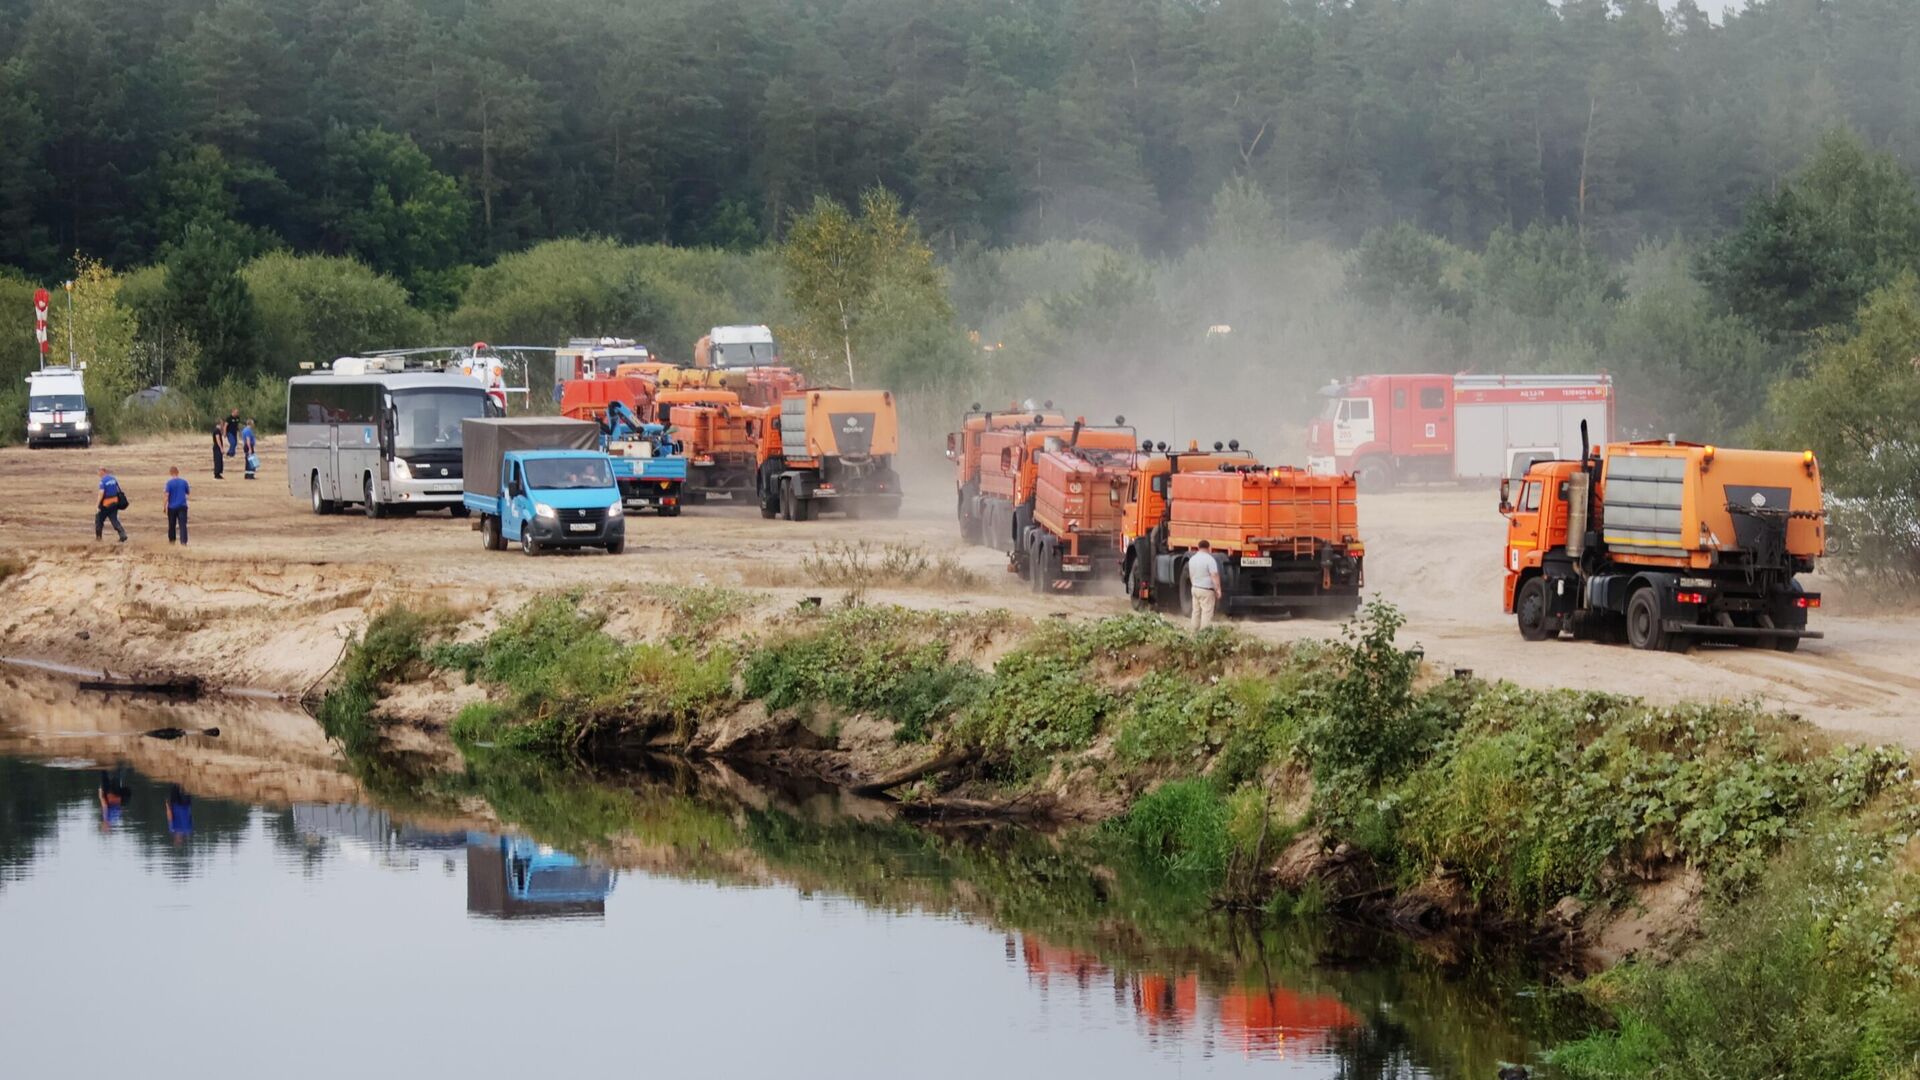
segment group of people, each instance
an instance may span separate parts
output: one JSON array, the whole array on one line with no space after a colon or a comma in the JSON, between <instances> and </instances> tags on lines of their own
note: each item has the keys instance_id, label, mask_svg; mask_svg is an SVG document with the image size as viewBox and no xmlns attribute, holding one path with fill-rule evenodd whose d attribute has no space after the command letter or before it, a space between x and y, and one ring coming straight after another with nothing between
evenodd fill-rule
<instances>
[{"instance_id":1,"label":"group of people","mask_svg":"<svg viewBox=\"0 0 1920 1080\"><path fill-rule=\"evenodd\" d=\"M212 450L214 479L223 479L227 460L241 454L245 479L255 479L258 465L254 425L252 418L242 420L238 409L233 409L227 419L212 427Z\"/></svg>"},{"instance_id":2,"label":"group of people","mask_svg":"<svg viewBox=\"0 0 1920 1080\"><path fill-rule=\"evenodd\" d=\"M225 421L214 425L212 448L215 479L223 479L226 460L243 453L244 479L255 479L258 466L254 425L251 419L242 419L236 408ZM128 536L119 515L130 506L130 500L117 478L104 466L99 471L95 521L96 541L103 539L106 527L111 525L121 543L127 542ZM188 544L188 511L190 487L177 466L171 466L164 490L169 543Z\"/></svg>"}]
</instances>

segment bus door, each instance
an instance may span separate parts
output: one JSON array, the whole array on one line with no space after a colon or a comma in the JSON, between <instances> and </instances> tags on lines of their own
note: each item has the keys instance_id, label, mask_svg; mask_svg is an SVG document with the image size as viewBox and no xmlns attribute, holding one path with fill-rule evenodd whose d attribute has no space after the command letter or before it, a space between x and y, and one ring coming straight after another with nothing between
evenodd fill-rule
<instances>
[{"instance_id":1,"label":"bus door","mask_svg":"<svg viewBox=\"0 0 1920 1080\"><path fill-rule=\"evenodd\" d=\"M340 459L340 426L337 420L328 424L328 442L326 478L327 497L338 501L342 496L340 478L342 474L342 465Z\"/></svg>"}]
</instances>

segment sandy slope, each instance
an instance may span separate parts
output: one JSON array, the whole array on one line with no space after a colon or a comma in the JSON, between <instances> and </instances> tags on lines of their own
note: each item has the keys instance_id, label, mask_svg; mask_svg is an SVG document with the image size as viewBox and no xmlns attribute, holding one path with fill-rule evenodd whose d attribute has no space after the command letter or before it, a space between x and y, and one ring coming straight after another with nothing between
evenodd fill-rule
<instances>
[{"instance_id":1,"label":"sandy slope","mask_svg":"<svg viewBox=\"0 0 1920 1080\"><path fill-rule=\"evenodd\" d=\"M901 519L890 522L825 520L801 524L762 520L753 507L713 503L674 519L635 517L623 557L590 554L537 558L484 552L468 523L436 515L373 522L357 515L318 518L288 492L277 439L263 444L261 480L211 479L201 439L196 437L85 451L0 450L0 546L28 557L28 568L0 584L0 653L53 658L121 670L162 667L195 671L231 684L297 692L324 674L366 612L393 600L437 597L478 614L506 609L528 593L555 588L616 591L637 582L746 584L762 592L767 611L828 590L807 586L799 565L823 539L905 541L955 556L984 582L971 594L911 590L876 592L870 598L921 607L1006 608L1023 615L1097 615L1125 610L1118 596L1034 596L1018 586L990 550L958 547L947 483L929 462ZM1489 492L1447 488L1363 497L1369 591L1399 604L1410 616L1406 637L1423 645L1432 663L1539 687L1567 686L1677 698L1754 698L1795 711L1836 730L1920 745L1920 615L1862 611L1829 582L1829 604L1816 621L1829 634L1791 657L1768 651L1700 647L1688 654L1650 654L1590 643L1524 643L1498 607L1502 526ZM134 538L126 546L91 539L91 491L101 464L114 468L135 502L125 518ZM193 486L194 544L183 550L165 544L161 485L170 464L180 463ZM1259 636L1281 639L1330 634L1329 622L1250 624Z\"/></svg>"}]
</instances>

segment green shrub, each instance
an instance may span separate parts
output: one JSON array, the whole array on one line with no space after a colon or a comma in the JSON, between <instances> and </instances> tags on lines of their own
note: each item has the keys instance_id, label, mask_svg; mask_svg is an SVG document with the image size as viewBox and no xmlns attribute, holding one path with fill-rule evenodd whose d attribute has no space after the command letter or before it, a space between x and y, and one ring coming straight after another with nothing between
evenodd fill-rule
<instances>
[{"instance_id":1,"label":"green shrub","mask_svg":"<svg viewBox=\"0 0 1920 1080\"><path fill-rule=\"evenodd\" d=\"M1015 776L1028 776L1045 768L1057 756L1086 747L1098 733L1105 717L1115 708L1115 696L1091 677L1084 664L1062 657L1023 648L1002 658L995 667L990 684L977 693L955 726L955 737L1009 768Z\"/></svg>"},{"instance_id":2,"label":"green shrub","mask_svg":"<svg viewBox=\"0 0 1920 1080\"><path fill-rule=\"evenodd\" d=\"M1137 800L1119 823L1119 831L1133 851L1150 867L1169 875L1191 876L1210 882L1218 880L1224 872L1230 849L1228 805L1214 786L1204 780L1190 779L1167 782Z\"/></svg>"},{"instance_id":3,"label":"green shrub","mask_svg":"<svg viewBox=\"0 0 1920 1080\"><path fill-rule=\"evenodd\" d=\"M742 675L747 696L764 700L770 709L785 709L817 703L878 713L897 724L897 737L906 742L926 739L937 721L961 710L977 697L985 678L969 664L949 660L950 647L940 627L892 608L862 607L831 613L812 629L761 648L748 659Z\"/></svg>"}]
</instances>

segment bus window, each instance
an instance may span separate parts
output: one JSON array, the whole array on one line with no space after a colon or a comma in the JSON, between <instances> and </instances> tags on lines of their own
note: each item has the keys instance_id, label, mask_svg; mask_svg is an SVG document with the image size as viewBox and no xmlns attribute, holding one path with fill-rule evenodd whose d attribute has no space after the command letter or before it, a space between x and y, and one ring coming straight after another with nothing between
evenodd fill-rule
<instances>
[{"instance_id":1,"label":"bus window","mask_svg":"<svg viewBox=\"0 0 1920 1080\"><path fill-rule=\"evenodd\" d=\"M439 449L458 450L462 445L462 421L486 415L487 401L486 394L456 389L422 389L399 389L392 394L396 420L394 442L398 452Z\"/></svg>"}]
</instances>

